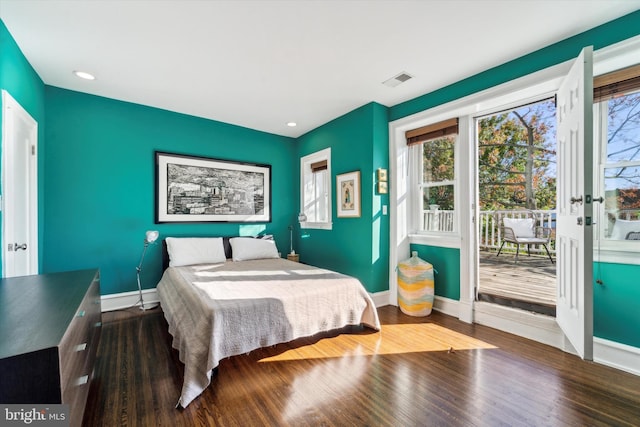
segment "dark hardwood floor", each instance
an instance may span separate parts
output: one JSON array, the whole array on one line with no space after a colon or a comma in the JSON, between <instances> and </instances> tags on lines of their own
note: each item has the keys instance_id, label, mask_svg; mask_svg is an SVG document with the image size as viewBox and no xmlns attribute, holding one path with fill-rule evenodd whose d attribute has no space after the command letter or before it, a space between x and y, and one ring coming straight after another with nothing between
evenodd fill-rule
<instances>
[{"instance_id":1,"label":"dark hardwood floor","mask_svg":"<svg viewBox=\"0 0 640 427\"><path fill-rule=\"evenodd\" d=\"M142 314L135 310L105 313L94 381L91 386L84 421L85 426L427 426L435 425L452 426L626 426L640 425L640 377L580 359L550 347L480 325L470 325L436 312L425 318L408 317L392 306L378 308L383 328L378 334L367 329L355 328L254 351L249 354L225 359L213 374L211 386L185 409L175 409L181 388L183 367L171 345L166 323L159 308Z\"/></svg>"}]
</instances>

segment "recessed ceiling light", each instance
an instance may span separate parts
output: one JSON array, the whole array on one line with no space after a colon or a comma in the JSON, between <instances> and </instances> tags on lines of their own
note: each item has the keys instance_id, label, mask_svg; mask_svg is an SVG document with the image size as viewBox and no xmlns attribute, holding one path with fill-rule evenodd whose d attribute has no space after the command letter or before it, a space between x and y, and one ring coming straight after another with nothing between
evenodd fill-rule
<instances>
[{"instance_id":1,"label":"recessed ceiling light","mask_svg":"<svg viewBox=\"0 0 640 427\"><path fill-rule=\"evenodd\" d=\"M72 72L78 77L87 80L95 80L95 76L89 73L81 71L76 71L78 70Z\"/></svg>"},{"instance_id":2,"label":"recessed ceiling light","mask_svg":"<svg viewBox=\"0 0 640 427\"><path fill-rule=\"evenodd\" d=\"M287 126L292 127L296 127L297 125L297 123L295 122L289 122L288 121Z\"/></svg>"}]
</instances>

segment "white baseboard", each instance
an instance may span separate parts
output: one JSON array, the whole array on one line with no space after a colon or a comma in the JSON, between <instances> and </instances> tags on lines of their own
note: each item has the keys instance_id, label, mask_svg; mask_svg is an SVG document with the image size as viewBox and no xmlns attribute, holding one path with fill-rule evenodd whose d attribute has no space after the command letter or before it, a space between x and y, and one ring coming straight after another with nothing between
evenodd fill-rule
<instances>
[{"instance_id":1,"label":"white baseboard","mask_svg":"<svg viewBox=\"0 0 640 427\"><path fill-rule=\"evenodd\" d=\"M444 297L436 296L434 300L433 310L435 310L454 317L459 318L459 301L454 300Z\"/></svg>"},{"instance_id":2,"label":"white baseboard","mask_svg":"<svg viewBox=\"0 0 640 427\"><path fill-rule=\"evenodd\" d=\"M564 336L553 317L533 313L489 303L477 302L470 304L465 304L459 301L437 296L434 302L434 310L457 318L468 323L477 323L565 350L565 343Z\"/></svg>"},{"instance_id":3,"label":"white baseboard","mask_svg":"<svg viewBox=\"0 0 640 427\"><path fill-rule=\"evenodd\" d=\"M563 332L558 325L554 317L525 311L513 308L485 302L476 302L474 305L474 321L477 323L555 347L565 351L567 350Z\"/></svg>"},{"instance_id":4,"label":"white baseboard","mask_svg":"<svg viewBox=\"0 0 640 427\"><path fill-rule=\"evenodd\" d=\"M390 292L388 291L381 291L370 295L376 307L381 307L383 306L390 305Z\"/></svg>"},{"instance_id":5,"label":"white baseboard","mask_svg":"<svg viewBox=\"0 0 640 427\"><path fill-rule=\"evenodd\" d=\"M434 299L433 309L442 313L456 317L459 317L459 301L437 296ZM395 305L391 300L391 296L390 291L382 291L371 295L376 307L379 307L389 305Z\"/></svg>"},{"instance_id":6,"label":"white baseboard","mask_svg":"<svg viewBox=\"0 0 640 427\"><path fill-rule=\"evenodd\" d=\"M105 295L101 296L101 304L102 312L114 311L141 305L139 301L140 296L138 291L131 291L122 293ZM151 289L146 289L142 291L144 301L145 305L150 305L159 303L159 299L155 288Z\"/></svg>"},{"instance_id":7,"label":"white baseboard","mask_svg":"<svg viewBox=\"0 0 640 427\"><path fill-rule=\"evenodd\" d=\"M564 334L553 317L533 313L483 302L475 302L474 307L474 315L476 323L492 327L496 329L549 345L570 353L576 354L574 350L565 338ZM600 338L594 336L594 362L628 372L640 376L640 348L634 347Z\"/></svg>"},{"instance_id":8,"label":"white baseboard","mask_svg":"<svg viewBox=\"0 0 640 427\"><path fill-rule=\"evenodd\" d=\"M640 375L640 348L630 346L600 338L594 336L594 361L598 363L631 373L636 375Z\"/></svg>"}]
</instances>

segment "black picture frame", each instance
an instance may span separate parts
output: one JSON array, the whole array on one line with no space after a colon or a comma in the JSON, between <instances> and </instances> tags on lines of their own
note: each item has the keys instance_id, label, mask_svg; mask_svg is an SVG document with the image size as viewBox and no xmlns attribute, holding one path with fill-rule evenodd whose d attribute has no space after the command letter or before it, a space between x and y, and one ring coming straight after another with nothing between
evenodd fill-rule
<instances>
[{"instance_id":1,"label":"black picture frame","mask_svg":"<svg viewBox=\"0 0 640 427\"><path fill-rule=\"evenodd\" d=\"M214 222L233 222L244 223L271 222L271 165L232 161L198 156L155 151L156 176L155 223Z\"/></svg>"}]
</instances>

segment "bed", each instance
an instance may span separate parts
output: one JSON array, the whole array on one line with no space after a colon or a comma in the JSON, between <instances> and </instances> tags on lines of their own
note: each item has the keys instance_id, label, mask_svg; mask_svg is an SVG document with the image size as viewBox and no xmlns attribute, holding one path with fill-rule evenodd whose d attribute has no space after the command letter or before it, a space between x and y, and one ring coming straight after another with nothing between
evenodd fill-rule
<instances>
[{"instance_id":1,"label":"bed","mask_svg":"<svg viewBox=\"0 0 640 427\"><path fill-rule=\"evenodd\" d=\"M247 353L256 349L352 325L362 325L380 331L380 324L374 303L360 282L353 277L280 258L273 241L248 237L218 238L168 238L163 241L163 265L167 266L157 287L160 303L181 362L185 364L183 384L178 406L186 407L210 385L212 371L223 358Z\"/></svg>"}]
</instances>

